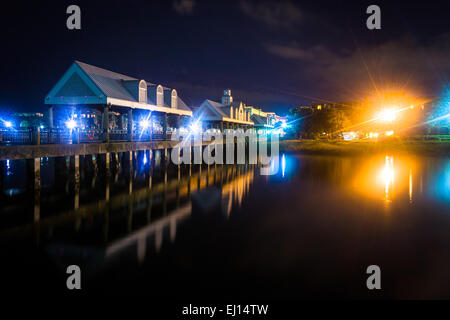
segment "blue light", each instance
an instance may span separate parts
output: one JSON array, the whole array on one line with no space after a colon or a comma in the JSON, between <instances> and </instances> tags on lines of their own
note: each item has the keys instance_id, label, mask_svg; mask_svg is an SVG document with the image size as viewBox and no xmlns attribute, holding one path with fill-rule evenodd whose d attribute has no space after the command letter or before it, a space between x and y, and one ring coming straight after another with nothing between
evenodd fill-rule
<instances>
[{"instance_id":1,"label":"blue light","mask_svg":"<svg viewBox=\"0 0 450 320\"><path fill-rule=\"evenodd\" d=\"M5 127L10 128L12 127L12 122L8 121L4 121L4 123Z\"/></svg>"},{"instance_id":2,"label":"blue light","mask_svg":"<svg viewBox=\"0 0 450 320\"><path fill-rule=\"evenodd\" d=\"M140 121L139 124L141 128L146 129L150 127L150 121L146 119L144 119Z\"/></svg>"},{"instance_id":3,"label":"blue light","mask_svg":"<svg viewBox=\"0 0 450 320\"><path fill-rule=\"evenodd\" d=\"M443 160L437 165L431 167L428 185L428 191L429 195L438 200L450 204L450 160Z\"/></svg>"},{"instance_id":4,"label":"blue light","mask_svg":"<svg viewBox=\"0 0 450 320\"><path fill-rule=\"evenodd\" d=\"M201 131L201 127L198 121L191 123L190 127L191 133L199 133Z\"/></svg>"},{"instance_id":5,"label":"blue light","mask_svg":"<svg viewBox=\"0 0 450 320\"><path fill-rule=\"evenodd\" d=\"M450 127L450 89L446 88L442 99L438 101L439 105L433 110L433 114L431 115L431 119L429 119L428 123L431 123L433 126L438 127Z\"/></svg>"},{"instance_id":6,"label":"blue light","mask_svg":"<svg viewBox=\"0 0 450 320\"><path fill-rule=\"evenodd\" d=\"M76 123L75 120L71 119L67 121L66 120L66 124L65 122L67 128L71 130L75 128L76 127Z\"/></svg>"}]
</instances>

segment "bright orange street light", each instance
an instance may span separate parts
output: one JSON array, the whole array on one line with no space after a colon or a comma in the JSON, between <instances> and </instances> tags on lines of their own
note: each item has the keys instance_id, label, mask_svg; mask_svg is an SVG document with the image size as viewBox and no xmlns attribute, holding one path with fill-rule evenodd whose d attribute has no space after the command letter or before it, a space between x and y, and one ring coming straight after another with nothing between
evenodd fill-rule
<instances>
[{"instance_id":1,"label":"bright orange street light","mask_svg":"<svg viewBox=\"0 0 450 320\"><path fill-rule=\"evenodd\" d=\"M398 111L398 110L391 108L393 109L385 109L380 112L377 117L377 119L386 122L391 122L395 120L396 118L396 114Z\"/></svg>"}]
</instances>

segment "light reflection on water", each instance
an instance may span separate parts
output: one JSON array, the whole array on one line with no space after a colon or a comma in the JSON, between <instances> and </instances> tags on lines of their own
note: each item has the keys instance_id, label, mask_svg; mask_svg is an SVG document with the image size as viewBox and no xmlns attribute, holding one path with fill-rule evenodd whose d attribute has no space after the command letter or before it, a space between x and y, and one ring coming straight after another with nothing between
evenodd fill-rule
<instances>
[{"instance_id":1,"label":"light reflection on water","mask_svg":"<svg viewBox=\"0 0 450 320\"><path fill-rule=\"evenodd\" d=\"M321 260L331 268L337 265L337 270L354 269L355 261L382 261L385 268L401 265L398 275L405 271L400 261L408 261L417 255L421 261L437 261L432 273L429 265L417 265L419 271L434 282L434 274L442 276L440 272L450 266L449 243L445 237L450 223L439 219L449 211L435 211L431 214L423 215L428 208L448 208L450 204L450 159L388 154L359 157L339 157L280 155L279 164L270 163L270 168L280 168L275 176L260 176L260 168L251 166L205 166L201 169L182 167L182 173L172 166L169 173L161 171L161 156L159 151L152 160L142 155L132 173L121 167L105 183L105 176L83 173L81 189L75 189L69 173L60 183L66 186L62 192L64 206L51 202L35 203L33 209L40 213L40 220L33 222L31 218L13 232L7 228L0 230L1 239L13 244L13 239L32 237L32 247L45 248L46 253L58 265L74 263L83 265L90 277L95 277L96 272L108 267L121 269L131 261L150 270L142 276L152 278L154 265L162 265L159 274L164 274L166 268L185 271L189 274L204 263L211 263L218 273L236 270L262 270L273 277L273 284L303 276L309 278L308 269L314 276ZM332 278L314 278L324 286L340 277L327 269L323 272ZM42 159L43 171L52 169L52 160ZM301 286L294 281L292 285L294 293ZM153 176L148 175L148 166L154 169ZM45 199L57 198L55 194L47 195ZM302 275L296 273L301 267L306 273ZM47 214L53 206L56 210L52 215ZM7 197L15 199L10 190ZM426 253L433 253L431 257L425 258ZM425 224L421 219L432 219Z\"/></svg>"},{"instance_id":2,"label":"light reflection on water","mask_svg":"<svg viewBox=\"0 0 450 320\"><path fill-rule=\"evenodd\" d=\"M353 191L362 196L369 198L382 199L387 205L396 200L403 201L406 194L409 203L413 203L415 198L419 196L424 197L430 201L438 201L446 203L450 203L450 160L437 158L422 158L411 156L399 156L387 155L385 156L376 156L359 160L355 159L351 160L341 160L353 162L346 167L350 170L342 173L351 177Z\"/></svg>"}]
</instances>

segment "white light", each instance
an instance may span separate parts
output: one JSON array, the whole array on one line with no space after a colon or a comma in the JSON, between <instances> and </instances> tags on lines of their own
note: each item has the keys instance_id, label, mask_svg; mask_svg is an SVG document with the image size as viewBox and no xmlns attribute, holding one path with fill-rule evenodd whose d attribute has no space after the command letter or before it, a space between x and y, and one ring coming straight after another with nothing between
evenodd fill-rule
<instances>
[{"instance_id":1,"label":"white light","mask_svg":"<svg viewBox=\"0 0 450 320\"><path fill-rule=\"evenodd\" d=\"M287 128L287 123L283 121L281 125L282 128Z\"/></svg>"},{"instance_id":2,"label":"white light","mask_svg":"<svg viewBox=\"0 0 450 320\"><path fill-rule=\"evenodd\" d=\"M72 120L69 120L65 123L67 128L72 130L73 129L76 127L76 123L75 120L71 119Z\"/></svg>"},{"instance_id":3,"label":"white light","mask_svg":"<svg viewBox=\"0 0 450 320\"><path fill-rule=\"evenodd\" d=\"M140 126L144 129L146 129L150 127L150 123L149 120L141 120L140 122Z\"/></svg>"},{"instance_id":4,"label":"white light","mask_svg":"<svg viewBox=\"0 0 450 320\"><path fill-rule=\"evenodd\" d=\"M391 122L395 120L396 118L396 110L394 109L387 109L382 111L381 111L378 116L378 119L382 121L389 122Z\"/></svg>"},{"instance_id":5,"label":"white light","mask_svg":"<svg viewBox=\"0 0 450 320\"><path fill-rule=\"evenodd\" d=\"M196 133L200 132L201 129L199 124L198 122L194 122L190 125L190 129L192 133Z\"/></svg>"},{"instance_id":6,"label":"white light","mask_svg":"<svg viewBox=\"0 0 450 320\"><path fill-rule=\"evenodd\" d=\"M5 121L4 123L5 127L10 128L12 127L12 123L9 121Z\"/></svg>"}]
</instances>

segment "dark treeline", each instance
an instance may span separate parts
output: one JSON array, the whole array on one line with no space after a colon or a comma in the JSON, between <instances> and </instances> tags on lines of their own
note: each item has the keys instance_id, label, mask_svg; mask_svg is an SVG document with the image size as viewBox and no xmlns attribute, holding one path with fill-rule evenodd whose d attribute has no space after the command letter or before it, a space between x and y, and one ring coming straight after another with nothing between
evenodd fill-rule
<instances>
[{"instance_id":1,"label":"dark treeline","mask_svg":"<svg viewBox=\"0 0 450 320\"><path fill-rule=\"evenodd\" d=\"M291 125L290 135L294 138L304 138L315 139L323 137L333 138L337 138L344 129L350 125L350 120L348 115L342 110L332 108L320 110L317 110L313 108L306 108L298 107L290 110L289 115L289 122Z\"/></svg>"}]
</instances>

